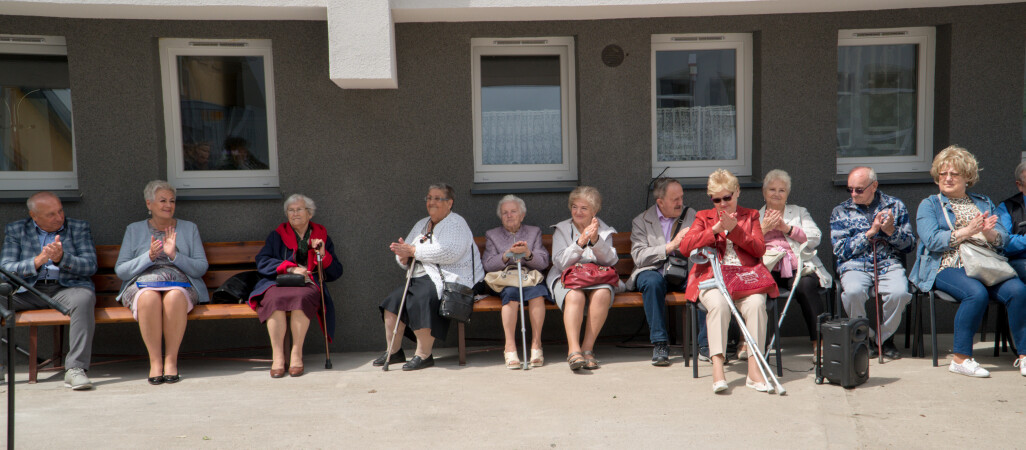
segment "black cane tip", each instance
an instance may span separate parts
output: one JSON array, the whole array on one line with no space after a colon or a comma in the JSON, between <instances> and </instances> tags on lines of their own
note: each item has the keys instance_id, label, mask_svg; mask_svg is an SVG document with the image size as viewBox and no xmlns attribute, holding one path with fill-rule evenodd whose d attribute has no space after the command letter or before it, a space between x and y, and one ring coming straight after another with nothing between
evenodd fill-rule
<instances>
[{"instance_id":1,"label":"black cane tip","mask_svg":"<svg viewBox=\"0 0 1026 450\"><path fill-rule=\"evenodd\" d=\"M326 360L325 365L325 369L332 369L332 364L330 360Z\"/></svg>"}]
</instances>

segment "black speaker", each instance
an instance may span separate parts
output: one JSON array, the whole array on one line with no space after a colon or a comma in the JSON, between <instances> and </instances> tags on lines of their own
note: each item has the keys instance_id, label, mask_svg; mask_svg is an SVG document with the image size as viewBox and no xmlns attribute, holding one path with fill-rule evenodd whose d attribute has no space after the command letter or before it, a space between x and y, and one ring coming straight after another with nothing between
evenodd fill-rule
<instances>
[{"instance_id":1,"label":"black speaker","mask_svg":"<svg viewBox=\"0 0 1026 450\"><path fill-rule=\"evenodd\" d=\"M870 324L866 318L824 320L819 323L819 331L822 352L821 363L817 365L816 383L821 384L825 379L832 383L838 384L845 388L852 388L866 382L869 377L869 349L870 343L869 336Z\"/></svg>"}]
</instances>

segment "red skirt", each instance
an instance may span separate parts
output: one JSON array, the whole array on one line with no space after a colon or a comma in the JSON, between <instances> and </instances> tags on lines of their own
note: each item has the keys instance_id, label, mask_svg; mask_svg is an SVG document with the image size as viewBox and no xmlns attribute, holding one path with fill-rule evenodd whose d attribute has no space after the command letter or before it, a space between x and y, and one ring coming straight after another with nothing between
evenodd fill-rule
<instances>
[{"instance_id":1,"label":"red skirt","mask_svg":"<svg viewBox=\"0 0 1026 450\"><path fill-rule=\"evenodd\" d=\"M317 317L321 309L320 292L314 284L309 283L302 287L289 287L273 286L266 290L262 296L256 299L258 303L256 310L261 323L266 322L275 311L301 311L312 320Z\"/></svg>"}]
</instances>

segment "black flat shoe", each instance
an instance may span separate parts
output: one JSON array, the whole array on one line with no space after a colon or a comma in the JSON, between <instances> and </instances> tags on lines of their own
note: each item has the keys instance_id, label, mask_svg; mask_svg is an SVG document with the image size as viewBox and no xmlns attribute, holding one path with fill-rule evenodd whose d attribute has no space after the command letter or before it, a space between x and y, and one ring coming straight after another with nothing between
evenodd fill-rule
<instances>
[{"instance_id":1,"label":"black flat shoe","mask_svg":"<svg viewBox=\"0 0 1026 450\"><path fill-rule=\"evenodd\" d=\"M158 385L162 384L166 381L165 380L163 376L158 376L154 377L151 377L147 378L148 383L152 385Z\"/></svg>"},{"instance_id":2,"label":"black flat shoe","mask_svg":"<svg viewBox=\"0 0 1026 450\"><path fill-rule=\"evenodd\" d=\"M180 376L176 374L177 375L164 375L162 378L164 383L172 384L177 382L180 381Z\"/></svg>"},{"instance_id":3,"label":"black flat shoe","mask_svg":"<svg viewBox=\"0 0 1026 450\"><path fill-rule=\"evenodd\" d=\"M423 359L419 356L415 355L410 361L405 363L402 367L402 371L410 371L422 369L434 366L434 362L433 355L429 355L427 359Z\"/></svg>"},{"instance_id":4,"label":"black flat shoe","mask_svg":"<svg viewBox=\"0 0 1026 450\"><path fill-rule=\"evenodd\" d=\"M396 353L392 354L392 355L389 361L389 364L403 363L407 361L403 350L399 349ZM383 366L385 362L386 355L384 351L383 354L372 362L372 366Z\"/></svg>"}]
</instances>

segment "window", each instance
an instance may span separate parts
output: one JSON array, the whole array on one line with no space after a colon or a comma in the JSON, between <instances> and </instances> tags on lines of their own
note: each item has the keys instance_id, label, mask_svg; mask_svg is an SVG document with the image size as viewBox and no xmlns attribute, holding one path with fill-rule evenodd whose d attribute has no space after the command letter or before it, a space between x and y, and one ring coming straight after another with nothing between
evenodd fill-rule
<instances>
[{"instance_id":1,"label":"window","mask_svg":"<svg viewBox=\"0 0 1026 450\"><path fill-rule=\"evenodd\" d=\"M869 165L879 172L905 172L928 171L932 157L933 88L935 47L935 28L920 28L863 30L841 30L839 34L838 60L837 173L846 173L858 165Z\"/></svg>"},{"instance_id":2,"label":"window","mask_svg":"<svg viewBox=\"0 0 1026 450\"><path fill-rule=\"evenodd\" d=\"M239 40L159 39L161 63L169 182L180 188L278 187L278 177L271 40Z\"/></svg>"},{"instance_id":3,"label":"window","mask_svg":"<svg viewBox=\"0 0 1026 450\"><path fill-rule=\"evenodd\" d=\"M673 177L705 177L717 168L727 169L736 175L751 175L752 107L752 36L748 34L683 34L683 35L652 35L652 171L654 177L666 170L665 175Z\"/></svg>"},{"instance_id":4,"label":"window","mask_svg":"<svg viewBox=\"0 0 1026 450\"><path fill-rule=\"evenodd\" d=\"M474 149L475 182L548 181L577 180L576 115L574 77L574 41L568 37L537 37L533 38L475 38L471 40L472 61Z\"/></svg>"},{"instance_id":5,"label":"window","mask_svg":"<svg viewBox=\"0 0 1026 450\"><path fill-rule=\"evenodd\" d=\"M1026 71L1024 71L1024 86L1022 118L1023 119L1022 126L1022 148L1021 146L1022 154L1021 159L1026 161Z\"/></svg>"},{"instance_id":6,"label":"window","mask_svg":"<svg viewBox=\"0 0 1026 450\"><path fill-rule=\"evenodd\" d=\"M0 146L0 190L65 190L78 188L73 126L71 93L65 39L61 37L4 35L0 34Z\"/></svg>"}]
</instances>

